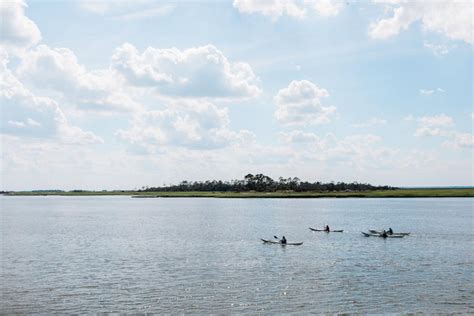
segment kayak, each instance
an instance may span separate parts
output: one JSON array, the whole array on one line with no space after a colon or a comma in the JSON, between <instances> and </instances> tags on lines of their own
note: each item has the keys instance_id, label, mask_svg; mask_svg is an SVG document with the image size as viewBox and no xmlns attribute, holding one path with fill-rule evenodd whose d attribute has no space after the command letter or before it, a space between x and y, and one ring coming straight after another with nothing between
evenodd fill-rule
<instances>
[{"instance_id":1,"label":"kayak","mask_svg":"<svg viewBox=\"0 0 474 316\"><path fill-rule=\"evenodd\" d=\"M406 235L389 235L386 237L384 237L380 234L369 233L361 232L365 237L369 237L374 236L372 237L389 238L402 238Z\"/></svg>"},{"instance_id":2,"label":"kayak","mask_svg":"<svg viewBox=\"0 0 474 316\"><path fill-rule=\"evenodd\" d=\"M333 230L327 231L323 229L317 229L309 227L309 228L311 231L322 232L343 232L343 230Z\"/></svg>"},{"instance_id":3,"label":"kayak","mask_svg":"<svg viewBox=\"0 0 474 316\"><path fill-rule=\"evenodd\" d=\"M280 241L276 241L261 239L264 243L277 244L279 244L283 246L289 245L293 245L298 246L303 244L303 242L295 243L289 243L287 242L286 244L282 244Z\"/></svg>"},{"instance_id":4,"label":"kayak","mask_svg":"<svg viewBox=\"0 0 474 316\"><path fill-rule=\"evenodd\" d=\"M370 233L375 234L382 234L382 231L373 230L369 230ZM394 233L390 235L401 235L406 236L410 235L410 232L406 233ZM388 232L387 233L388 235Z\"/></svg>"}]
</instances>

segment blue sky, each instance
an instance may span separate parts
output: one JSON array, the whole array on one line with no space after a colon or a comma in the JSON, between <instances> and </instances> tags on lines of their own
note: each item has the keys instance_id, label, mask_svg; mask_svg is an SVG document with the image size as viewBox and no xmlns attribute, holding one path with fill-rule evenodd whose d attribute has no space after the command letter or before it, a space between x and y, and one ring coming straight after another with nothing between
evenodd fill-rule
<instances>
[{"instance_id":1,"label":"blue sky","mask_svg":"<svg viewBox=\"0 0 474 316\"><path fill-rule=\"evenodd\" d=\"M1 190L40 189L127 189L191 180L242 178L247 172L268 174L273 177L294 176L311 181L354 181L403 186L473 185L473 64L473 3L468 1L379 1L368 2L313 0L262 1L250 0L195 2L149 1L2 1L0 92L1 118Z\"/></svg>"}]
</instances>

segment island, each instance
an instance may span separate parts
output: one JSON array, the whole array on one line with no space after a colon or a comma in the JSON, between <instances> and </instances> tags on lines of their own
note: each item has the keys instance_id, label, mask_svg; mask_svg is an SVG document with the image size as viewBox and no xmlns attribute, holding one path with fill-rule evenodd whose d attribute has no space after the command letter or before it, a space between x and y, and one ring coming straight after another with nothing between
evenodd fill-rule
<instances>
[{"instance_id":1,"label":"island","mask_svg":"<svg viewBox=\"0 0 474 316\"><path fill-rule=\"evenodd\" d=\"M105 190L95 191L78 189L69 191L61 190L4 191L0 192L0 194L7 196L47 196L51 195L70 196L95 196L124 195L136 198L171 198L175 197L184 198L190 197L195 198L404 198L437 197L474 197L474 187L433 187L403 188L385 185L373 185L366 183L353 182L349 183L341 182L331 182L325 183L318 181L313 182L303 181L296 177L285 178L281 177L277 180L263 174L247 174L243 179L227 181L216 180L198 181L183 181L179 184L153 187L144 187L132 190Z\"/></svg>"}]
</instances>

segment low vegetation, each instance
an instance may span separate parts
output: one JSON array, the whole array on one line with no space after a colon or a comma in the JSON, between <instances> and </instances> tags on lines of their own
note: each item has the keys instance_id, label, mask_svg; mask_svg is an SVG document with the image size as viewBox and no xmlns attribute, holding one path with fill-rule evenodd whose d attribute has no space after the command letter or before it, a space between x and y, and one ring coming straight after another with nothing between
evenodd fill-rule
<instances>
[{"instance_id":1,"label":"low vegetation","mask_svg":"<svg viewBox=\"0 0 474 316\"><path fill-rule=\"evenodd\" d=\"M294 192L290 191L264 192L176 192L138 192L133 197L139 198L156 197L160 197L165 198L170 197L197 197L220 198L410 198L433 197L474 197L474 188L461 188L457 189L443 188L435 189L399 189L379 191L340 192Z\"/></svg>"},{"instance_id":2,"label":"low vegetation","mask_svg":"<svg viewBox=\"0 0 474 316\"><path fill-rule=\"evenodd\" d=\"M224 198L321 198L325 197L338 198L360 197L365 198L396 198L401 197L405 198L416 197L474 197L474 188L424 188L402 189L389 186L374 186L369 184L356 182L348 183L340 182L334 183L310 182L302 181L297 178L279 178L277 181L263 174L252 175L248 174L241 180L234 180L226 182L213 180L200 182L192 182L184 181L179 184L159 187L144 187L139 190L92 191L80 190L63 191L59 190L46 190L7 192L0 192L0 194L28 196L47 195L82 196L92 195L96 196L105 195L124 195L136 197L201 197Z\"/></svg>"},{"instance_id":3,"label":"low vegetation","mask_svg":"<svg viewBox=\"0 0 474 316\"><path fill-rule=\"evenodd\" d=\"M222 181L211 180L205 181L198 181L194 182L184 181L177 185L172 185L157 187L144 187L138 192L239 192L331 192L361 192L381 190L392 190L397 188L387 186L374 186L370 184L354 182L350 183L338 182L337 183L331 182L327 183L319 182L312 182L302 181L298 178L286 178L280 177L277 181L263 174L247 174L242 180Z\"/></svg>"}]
</instances>

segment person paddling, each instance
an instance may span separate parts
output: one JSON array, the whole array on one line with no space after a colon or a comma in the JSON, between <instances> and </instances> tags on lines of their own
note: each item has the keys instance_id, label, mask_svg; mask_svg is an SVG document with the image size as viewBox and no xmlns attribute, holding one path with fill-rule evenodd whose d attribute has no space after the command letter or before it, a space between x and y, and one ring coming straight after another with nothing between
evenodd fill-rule
<instances>
[{"instance_id":1,"label":"person paddling","mask_svg":"<svg viewBox=\"0 0 474 316\"><path fill-rule=\"evenodd\" d=\"M387 232L388 231L383 230L382 235L381 233L381 237L386 238L388 237Z\"/></svg>"},{"instance_id":2,"label":"person paddling","mask_svg":"<svg viewBox=\"0 0 474 316\"><path fill-rule=\"evenodd\" d=\"M330 229L328 225L326 225L325 230L324 228L325 232L330 232Z\"/></svg>"},{"instance_id":3,"label":"person paddling","mask_svg":"<svg viewBox=\"0 0 474 316\"><path fill-rule=\"evenodd\" d=\"M282 244L287 244L287 240L286 240L285 236L283 236L280 242Z\"/></svg>"},{"instance_id":4,"label":"person paddling","mask_svg":"<svg viewBox=\"0 0 474 316\"><path fill-rule=\"evenodd\" d=\"M393 231L392 228L389 228L387 233L389 234L387 235L393 235Z\"/></svg>"}]
</instances>

